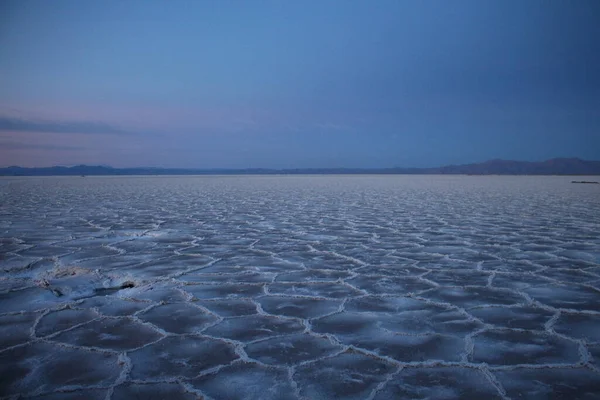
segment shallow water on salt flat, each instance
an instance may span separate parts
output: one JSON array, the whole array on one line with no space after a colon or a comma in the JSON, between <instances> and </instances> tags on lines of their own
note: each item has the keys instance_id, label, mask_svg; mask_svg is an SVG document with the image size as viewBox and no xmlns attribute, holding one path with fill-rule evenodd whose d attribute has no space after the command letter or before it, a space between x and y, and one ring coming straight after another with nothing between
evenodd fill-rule
<instances>
[{"instance_id":1,"label":"shallow water on salt flat","mask_svg":"<svg viewBox=\"0 0 600 400\"><path fill-rule=\"evenodd\" d=\"M260 399L517 398L600 398L600 185L573 185L569 177L428 176L201 176L197 177L57 177L0 178L0 397L123 399L136 396L178 399Z\"/></svg>"}]
</instances>

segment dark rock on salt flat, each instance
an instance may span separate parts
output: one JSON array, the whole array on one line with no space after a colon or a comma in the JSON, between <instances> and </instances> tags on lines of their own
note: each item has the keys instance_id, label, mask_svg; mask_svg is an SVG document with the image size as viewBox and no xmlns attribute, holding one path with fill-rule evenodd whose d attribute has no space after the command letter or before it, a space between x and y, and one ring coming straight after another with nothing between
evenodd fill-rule
<instances>
[{"instance_id":1,"label":"dark rock on salt flat","mask_svg":"<svg viewBox=\"0 0 600 400\"><path fill-rule=\"evenodd\" d=\"M148 379L155 380L182 377L192 378L206 370L221 365L226 365L238 358L230 344L217 340L203 337L187 336L166 337L167 338L138 350L128 353L133 365L131 372L131 379L143 380Z\"/></svg>"},{"instance_id":2,"label":"dark rock on salt flat","mask_svg":"<svg viewBox=\"0 0 600 400\"><path fill-rule=\"evenodd\" d=\"M480 371L471 368L449 367L437 367L435 368L405 368L379 391L373 399L377 400L400 399L501 399L496 389Z\"/></svg>"}]
</instances>

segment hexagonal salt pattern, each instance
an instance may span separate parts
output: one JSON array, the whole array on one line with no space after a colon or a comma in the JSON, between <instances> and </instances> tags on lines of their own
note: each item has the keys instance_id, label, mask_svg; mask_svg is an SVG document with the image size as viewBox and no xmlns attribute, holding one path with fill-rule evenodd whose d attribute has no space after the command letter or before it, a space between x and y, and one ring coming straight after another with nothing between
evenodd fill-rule
<instances>
[{"instance_id":1,"label":"hexagonal salt pattern","mask_svg":"<svg viewBox=\"0 0 600 400\"><path fill-rule=\"evenodd\" d=\"M0 398L71 399L299 399L519 399L598 398L600 388L600 195L594 185L573 186L563 177L421 177L417 176L175 177L3 178L8 184L0 187Z\"/></svg>"}]
</instances>

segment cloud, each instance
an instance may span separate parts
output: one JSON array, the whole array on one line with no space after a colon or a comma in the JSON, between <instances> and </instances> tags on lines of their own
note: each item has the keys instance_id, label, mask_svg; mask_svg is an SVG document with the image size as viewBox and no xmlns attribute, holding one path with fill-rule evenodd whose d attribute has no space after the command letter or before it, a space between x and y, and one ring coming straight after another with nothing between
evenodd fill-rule
<instances>
[{"instance_id":1,"label":"cloud","mask_svg":"<svg viewBox=\"0 0 600 400\"><path fill-rule=\"evenodd\" d=\"M118 128L105 123L98 122L78 121L50 121L0 116L0 131L25 132L63 133L92 134L130 135L136 135L136 132L129 131Z\"/></svg>"},{"instance_id":2,"label":"cloud","mask_svg":"<svg viewBox=\"0 0 600 400\"><path fill-rule=\"evenodd\" d=\"M78 146L61 145L45 144L38 144L22 143L11 141L0 141L0 149L7 150L58 150L75 151L82 150L85 148Z\"/></svg>"}]
</instances>

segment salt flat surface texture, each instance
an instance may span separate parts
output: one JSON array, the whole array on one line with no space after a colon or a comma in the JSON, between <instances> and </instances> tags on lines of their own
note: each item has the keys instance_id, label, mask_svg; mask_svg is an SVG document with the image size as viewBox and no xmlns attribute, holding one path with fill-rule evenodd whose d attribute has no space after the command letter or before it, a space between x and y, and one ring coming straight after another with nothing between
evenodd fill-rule
<instances>
[{"instance_id":1,"label":"salt flat surface texture","mask_svg":"<svg viewBox=\"0 0 600 400\"><path fill-rule=\"evenodd\" d=\"M368 176L116 177L0 178L0 398L79 399L262 399L495 399L600 399L600 186L571 184L569 177Z\"/></svg>"}]
</instances>

